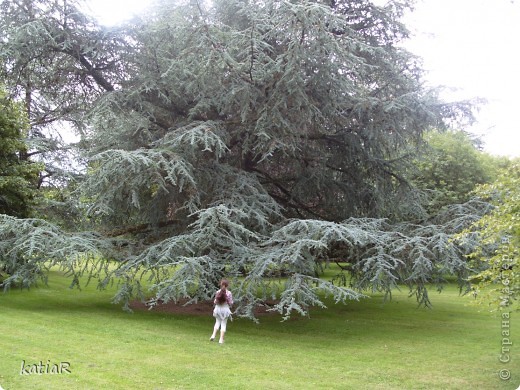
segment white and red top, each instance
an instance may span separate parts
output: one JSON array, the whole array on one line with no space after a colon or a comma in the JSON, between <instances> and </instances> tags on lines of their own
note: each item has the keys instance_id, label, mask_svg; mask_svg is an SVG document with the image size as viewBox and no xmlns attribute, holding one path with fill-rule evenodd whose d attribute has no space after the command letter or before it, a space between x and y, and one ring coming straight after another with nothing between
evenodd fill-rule
<instances>
[{"instance_id":1,"label":"white and red top","mask_svg":"<svg viewBox=\"0 0 520 390\"><path fill-rule=\"evenodd\" d=\"M215 306L213 312L213 316L218 319L223 320L223 321L228 319L227 318L231 316L232 312L231 314L230 306L233 305L233 300L232 293L228 290L226 290L226 302L219 304L217 303L216 296L220 291L219 289L215 295L215 299L214 300Z\"/></svg>"},{"instance_id":2,"label":"white and red top","mask_svg":"<svg viewBox=\"0 0 520 390\"><path fill-rule=\"evenodd\" d=\"M223 304L229 304L227 305L232 306L233 304L233 299L231 291L227 290L226 291L226 302ZM216 297L219 293L222 290L218 290L215 295L214 304L217 304L217 300Z\"/></svg>"}]
</instances>

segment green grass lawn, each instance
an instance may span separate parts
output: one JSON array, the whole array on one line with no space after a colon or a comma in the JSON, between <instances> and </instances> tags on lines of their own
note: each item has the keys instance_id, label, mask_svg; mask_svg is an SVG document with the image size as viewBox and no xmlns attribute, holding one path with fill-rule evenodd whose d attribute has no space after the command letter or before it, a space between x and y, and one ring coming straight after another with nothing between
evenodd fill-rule
<instances>
[{"instance_id":1,"label":"green grass lawn","mask_svg":"<svg viewBox=\"0 0 520 390\"><path fill-rule=\"evenodd\" d=\"M262 316L260 324L238 318L229 324L225 345L208 342L214 321L209 312L207 316L176 315L146 311L129 314L122 311L120 306L109 304L114 291L97 291L93 285L80 291L68 289L70 280L53 271L48 285L26 291L13 290L0 296L0 386L6 390L29 389L274 389L515 389L520 385L520 321L513 312L510 319L512 347L510 363L500 363L501 336L501 318L469 304L469 298L459 296L456 288L450 286L439 295L432 293L433 309L417 308L416 301L397 291L391 302L383 303L380 296L345 305L329 304L329 309L313 309L309 319L295 315L290 321L280 322L281 316L272 315ZM22 361L26 367L39 363L48 364L70 363L70 373L21 375ZM497 374L502 368L511 371L511 379L503 382Z\"/></svg>"}]
</instances>

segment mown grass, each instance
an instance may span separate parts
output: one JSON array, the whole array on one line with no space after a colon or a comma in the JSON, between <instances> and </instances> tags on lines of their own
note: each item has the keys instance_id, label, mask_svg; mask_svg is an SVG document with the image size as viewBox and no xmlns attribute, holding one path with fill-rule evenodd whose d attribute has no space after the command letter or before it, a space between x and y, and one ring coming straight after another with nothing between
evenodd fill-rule
<instances>
[{"instance_id":1,"label":"mown grass","mask_svg":"<svg viewBox=\"0 0 520 390\"><path fill-rule=\"evenodd\" d=\"M502 336L500 317L468 304L470 298L460 297L455 286L450 286L440 295L432 295L433 309L418 308L414 299L408 298L405 292L395 292L392 301L384 303L378 296L345 305L334 305L331 301L328 309L313 309L310 318L295 316L284 323L275 315L263 316L259 325L243 319L235 319L229 326L225 345L208 342L213 323L211 312L206 316L178 315L146 311L129 314L122 311L120 306L109 304L114 290L98 291L93 285L80 291L68 289L70 281L57 272L51 272L48 285L26 291L13 290L0 296L0 384L5 390L24 389L197 389L201 388L264 389L516 389L520 383L520 348L513 345L510 363L499 363ZM27 365L40 363L48 364L70 363L70 374L20 375L22 360ZM516 313L511 313L511 340L520 342ZM500 369L510 369L511 379L505 382L497 376Z\"/></svg>"}]
</instances>

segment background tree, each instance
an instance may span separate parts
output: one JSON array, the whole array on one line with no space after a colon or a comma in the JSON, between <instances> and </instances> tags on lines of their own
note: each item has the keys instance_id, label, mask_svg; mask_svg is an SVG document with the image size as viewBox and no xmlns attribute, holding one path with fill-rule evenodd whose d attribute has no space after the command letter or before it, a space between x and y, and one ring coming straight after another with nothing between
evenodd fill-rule
<instances>
[{"instance_id":1,"label":"background tree","mask_svg":"<svg viewBox=\"0 0 520 390\"><path fill-rule=\"evenodd\" d=\"M288 315L294 310L304 313L309 305L321 305L320 292L332 293L338 302L361 296L358 292L318 278L324 263L332 258L348 262L351 287L389 292L398 283L407 283L423 303L428 303L426 284L441 281L443 271L465 276L467 268L456 248L444 245L448 236L437 227L395 226L379 218L413 212L415 199L403 173L426 128L444 128L447 122L468 114L468 105L443 105L432 91L424 89L417 59L398 45L408 32L398 20L407 5L394 1L381 8L368 1L216 1L207 9L202 1L159 1L148 13L117 29L102 28L79 11L74 1L3 1L0 25L5 43L0 50L11 89L25 97L32 119L67 120L83 135L82 145L90 167L78 190L97 232L72 233L45 221L2 219L0 253L10 256L26 252L37 264L60 264L76 277L86 270L98 276L101 287L115 277L125 280L115 300L127 300L142 293L138 275L147 272L157 299L208 299L222 274L242 276L235 288L240 313L252 317L252 307L270 291L281 298L275 309ZM271 278L282 270L289 276L277 293ZM22 268L12 277L31 281L30 272ZM109 259L121 260L115 270L107 265Z\"/></svg>"},{"instance_id":2,"label":"background tree","mask_svg":"<svg viewBox=\"0 0 520 390\"><path fill-rule=\"evenodd\" d=\"M29 216L34 205L39 171L42 167L27 160L27 146L25 142L25 137L27 130L27 122L23 108L8 98L4 91L0 90L0 213L23 218Z\"/></svg>"},{"instance_id":3,"label":"background tree","mask_svg":"<svg viewBox=\"0 0 520 390\"><path fill-rule=\"evenodd\" d=\"M472 260L474 268L483 270L472 279L474 283L475 294L480 295L479 299L488 303L499 309L506 309L514 304L520 293L520 273L518 273L520 238L520 164L517 159L511 166L501 172L497 180L492 183L479 186L476 191L477 195L493 204L494 209L458 236L460 240L473 241L478 238L476 247L469 256Z\"/></svg>"},{"instance_id":4,"label":"background tree","mask_svg":"<svg viewBox=\"0 0 520 390\"><path fill-rule=\"evenodd\" d=\"M41 168L40 164L35 164L28 159L28 153L25 138L27 127L27 119L22 106L9 99L3 90L0 90L0 214L8 215L22 218L30 216L33 212L38 198L37 185ZM0 253L0 281L13 272L13 268ZM15 264L23 264L21 256Z\"/></svg>"},{"instance_id":5,"label":"background tree","mask_svg":"<svg viewBox=\"0 0 520 390\"><path fill-rule=\"evenodd\" d=\"M479 149L478 141L474 139L467 133L460 131L450 131L446 132L430 131L425 134L426 146L422 154L418 157L410 179L417 188L425 192L428 198L426 208L430 215L434 215L443 207L447 205L467 202L472 196L473 191L477 185L491 182L498 176L498 170L501 166L506 165L508 160L490 156Z\"/></svg>"}]
</instances>

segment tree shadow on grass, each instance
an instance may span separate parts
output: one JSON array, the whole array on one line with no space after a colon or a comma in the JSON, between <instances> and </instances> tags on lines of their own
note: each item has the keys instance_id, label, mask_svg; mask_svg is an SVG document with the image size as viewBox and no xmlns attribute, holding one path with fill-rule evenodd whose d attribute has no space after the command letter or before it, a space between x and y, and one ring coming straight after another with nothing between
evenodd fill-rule
<instances>
[{"instance_id":1,"label":"tree shadow on grass","mask_svg":"<svg viewBox=\"0 0 520 390\"><path fill-rule=\"evenodd\" d=\"M160 302L153 306L149 305L145 302L135 300L130 303L130 309L137 311L147 311L171 314L176 314L199 316L207 316L213 312L213 301L201 301L196 303L186 304L190 299L181 299L176 301L170 301L166 303ZM273 301L268 301L261 305L257 305L254 312L255 316L275 315L278 313L268 310L277 303Z\"/></svg>"}]
</instances>

